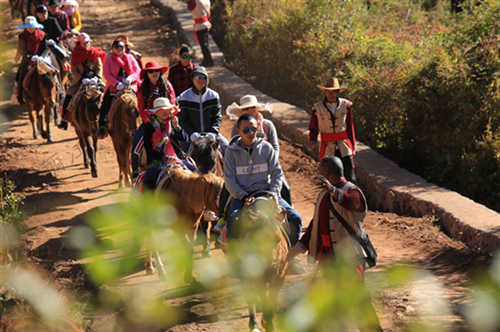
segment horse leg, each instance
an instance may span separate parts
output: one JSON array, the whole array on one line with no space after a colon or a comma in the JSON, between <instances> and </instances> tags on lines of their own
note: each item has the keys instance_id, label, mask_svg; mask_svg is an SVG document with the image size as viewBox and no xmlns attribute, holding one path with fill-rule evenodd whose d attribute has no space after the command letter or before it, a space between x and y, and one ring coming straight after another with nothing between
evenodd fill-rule
<instances>
[{"instance_id":1,"label":"horse leg","mask_svg":"<svg viewBox=\"0 0 500 332\"><path fill-rule=\"evenodd\" d=\"M184 249L185 256L183 260L185 264L184 282L188 284L197 284L198 282L197 278L193 275L193 256L194 250L192 241L188 240L193 238L191 237L188 238L188 235L185 229L173 228L174 232L180 240L182 248Z\"/></svg>"},{"instance_id":2,"label":"horse leg","mask_svg":"<svg viewBox=\"0 0 500 332\"><path fill-rule=\"evenodd\" d=\"M82 129L77 129L75 128L78 138L80 147L81 149L84 160L84 168L88 168L88 153L85 142L85 134L80 130Z\"/></svg>"},{"instance_id":3,"label":"horse leg","mask_svg":"<svg viewBox=\"0 0 500 332\"><path fill-rule=\"evenodd\" d=\"M124 186L122 171L121 164L121 150L120 143L116 141L113 138L113 143L115 152L116 154L118 166L119 176L119 189L123 188Z\"/></svg>"},{"instance_id":4,"label":"horse leg","mask_svg":"<svg viewBox=\"0 0 500 332\"><path fill-rule=\"evenodd\" d=\"M91 143L91 139L89 134L87 134L85 140L87 151L88 156L90 160L91 173L93 178L97 178L98 176L97 168L96 164L95 157L94 149ZM88 160L87 162L87 169L88 167Z\"/></svg>"},{"instance_id":5,"label":"horse leg","mask_svg":"<svg viewBox=\"0 0 500 332\"><path fill-rule=\"evenodd\" d=\"M51 134L50 124L51 120L51 109L49 106L45 105L44 108L45 122L46 130L46 134L47 142L53 142L53 138Z\"/></svg>"},{"instance_id":6,"label":"horse leg","mask_svg":"<svg viewBox=\"0 0 500 332\"><path fill-rule=\"evenodd\" d=\"M254 288L252 285L251 281L246 280L242 280L242 286L243 292L248 309L249 313L249 328L251 332L259 332L259 328L257 319L256 314L256 308L257 296Z\"/></svg>"},{"instance_id":7,"label":"horse leg","mask_svg":"<svg viewBox=\"0 0 500 332\"><path fill-rule=\"evenodd\" d=\"M89 153L91 164L91 171L92 177L96 178L99 176L98 172L96 154L97 156L97 149L98 139L94 132L92 132L91 135L93 143L93 144L92 148L90 144L90 141L88 146L92 149L89 149Z\"/></svg>"},{"instance_id":8,"label":"horse leg","mask_svg":"<svg viewBox=\"0 0 500 332\"><path fill-rule=\"evenodd\" d=\"M37 117L35 116L35 112L32 105L30 103L26 103L26 106L31 124L32 124L33 136L34 139L38 139L40 138L38 128L37 121Z\"/></svg>"},{"instance_id":9,"label":"horse leg","mask_svg":"<svg viewBox=\"0 0 500 332\"><path fill-rule=\"evenodd\" d=\"M132 143L129 143L124 149L124 169L125 185L129 188L132 184L130 168L129 161L130 163L131 152L132 148Z\"/></svg>"}]
</instances>

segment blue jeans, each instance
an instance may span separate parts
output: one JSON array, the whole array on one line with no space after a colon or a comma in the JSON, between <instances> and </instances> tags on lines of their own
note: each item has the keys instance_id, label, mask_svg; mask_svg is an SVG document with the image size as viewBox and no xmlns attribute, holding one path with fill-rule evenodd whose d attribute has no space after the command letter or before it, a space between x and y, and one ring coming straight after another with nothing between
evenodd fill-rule
<instances>
[{"instance_id":1,"label":"blue jeans","mask_svg":"<svg viewBox=\"0 0 500 332\"><path fill-rule=\"evenodd\" d=\"M291 245L294 246L298 241L300 237L302 227L301 222L302 218L300 214L286 202L282 197L278 197L278 202L286 211L289 224L290 228L290 237ZM231 225L234 219L240 211L244 206L244 202L238 199L234 199L230 208L228 215L227 224L228 234L230 234Z\"/></svg>"}]
</instances>

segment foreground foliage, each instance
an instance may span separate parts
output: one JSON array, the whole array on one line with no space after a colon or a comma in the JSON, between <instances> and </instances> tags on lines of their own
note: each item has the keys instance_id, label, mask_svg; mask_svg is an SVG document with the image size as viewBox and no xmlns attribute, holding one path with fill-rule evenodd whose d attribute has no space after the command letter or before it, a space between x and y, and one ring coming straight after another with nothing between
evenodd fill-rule
<instances>
[{"instance_id":1,"label":"foreground foliage","mask_svg":"<svg viewBox=\"0 0 500 332\"><path fill-rule=\"evenodd\" d=\"M272 0L266 1L243 0L235 2L227 1L225 53L230 68L253 84L256 88L277 98L307 108L323 97L315 85L324 83L328 77L335 76L349 89L342 96L354 101L355 125L359 139L406 168L439 185L445 186L500 211L500 39L500 1L485 1L467 11L454 16L448 12L448 4L441 1L425 2L425 11L420 2L402 1L371 1L371 7L357 1L324 0L308 1L292 1Z\"/></svg>"}]
</instances>

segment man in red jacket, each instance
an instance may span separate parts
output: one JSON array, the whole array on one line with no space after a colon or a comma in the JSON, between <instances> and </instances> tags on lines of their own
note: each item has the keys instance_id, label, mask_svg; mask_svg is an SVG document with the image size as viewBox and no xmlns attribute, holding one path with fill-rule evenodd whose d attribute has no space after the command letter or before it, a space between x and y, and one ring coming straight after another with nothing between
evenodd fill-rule
<instances>
[{"instance_id":1,"label":"man in red jacket","mask_svg":"<svg viewBox=\"0 0 500 332\"><path fill-rule=\"evenodd\" d=\"M325 93L325 98L313 106L309 127L310 132L308 149L311 151L316 150L318 133L321 135L321 142L319 150L319 161L325 156L338 156L342 161L346 179L355 184L354 162L353 157L356 146L356 144L352 114L352 102L337 96L348 88L339 86L338 78L329 78L325 86L316 86Z\"/></svg>"}]
</instances>

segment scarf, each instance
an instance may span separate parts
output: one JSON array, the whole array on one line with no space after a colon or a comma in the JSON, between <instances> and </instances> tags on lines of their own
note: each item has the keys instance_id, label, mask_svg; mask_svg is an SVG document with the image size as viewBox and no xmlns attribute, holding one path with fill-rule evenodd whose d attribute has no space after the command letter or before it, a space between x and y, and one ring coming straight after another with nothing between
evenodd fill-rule
<instances>
[{"instance_id":1,"label":"scarf","mask_svg":"<svg viewBox=\"0 0 500 332\"><path fill-rule=\"evenodd\" d=\"M133 72L132 66L130 62L129 61L127 54L124 54L122 59L114 53L112 53L112 58L120 67L125 73L126 76L128 76L132 74Z\"/></svg>"},{"instance_id":2,"label":"scarf","mask_svg":"<svg viewBox=\"0 0 500 332\"><path fill-rule=\"evenodd\" d=\"M76 9L73 5L70 9L66 9L65 7L62 8L62 12L63 11L67 14L68 18L72 16L72 15Z\"/></svg>"},{"instance_id":3,"label":"scarf","mask_svg":"<svg viewBox=\"0 0 500 332\"><path fill-rule=\"evenodd\" d=\"M154 107L154 100L155 100L160 97L166 97L166 95L164 91L160 92L159 87L160 83L162 83L160 77L157 82L156 86L153 86L149 81L150 94L145 102L145 106L149 109L155 108Z\"/></svg>"},{"instance_id":4,"label":"scarf","mask_svg":"<svg viewBox=\"0 0 500 332\"><path fill-rule=\"evenodd\" d=\"M77 43L73 52L72 57L72 61L71 61L73 66L77 66L87 60L87 59L91 61L96 62L99 57L101 58L102 63L104 63L105 58L106 54L105 53L101 48L93 47L87 49Z\"/></svg>"},{"instance_id":5,"label":"scarf","mask_svg":"<svg viewBox=\"0 0 500 332\"><path fill-rule=\"evenodd\" d=\"M36 55L39 49L41 41L44 39L45 35L44 31L40 30L41 29L37 29L31 34L26 30L23 32L24 38L26 41L26 50L27 54L32 55Z\"/></svg>"},{"instance_id":6,"label":"scarf","mask_svg":"<svg viewBox=\"0 0 500 332\"><path fill-rule=\"evenodd\" d=\"M164 154L164 155L172 157L178 157L171 143L170 136L172 132L171 124L169 119L166 124L159 118L153 114L148 117L155 130L152 136L152 141L153 149ZM164 129L169 128L166 130Z\"/></svg>"}]
</instances>

